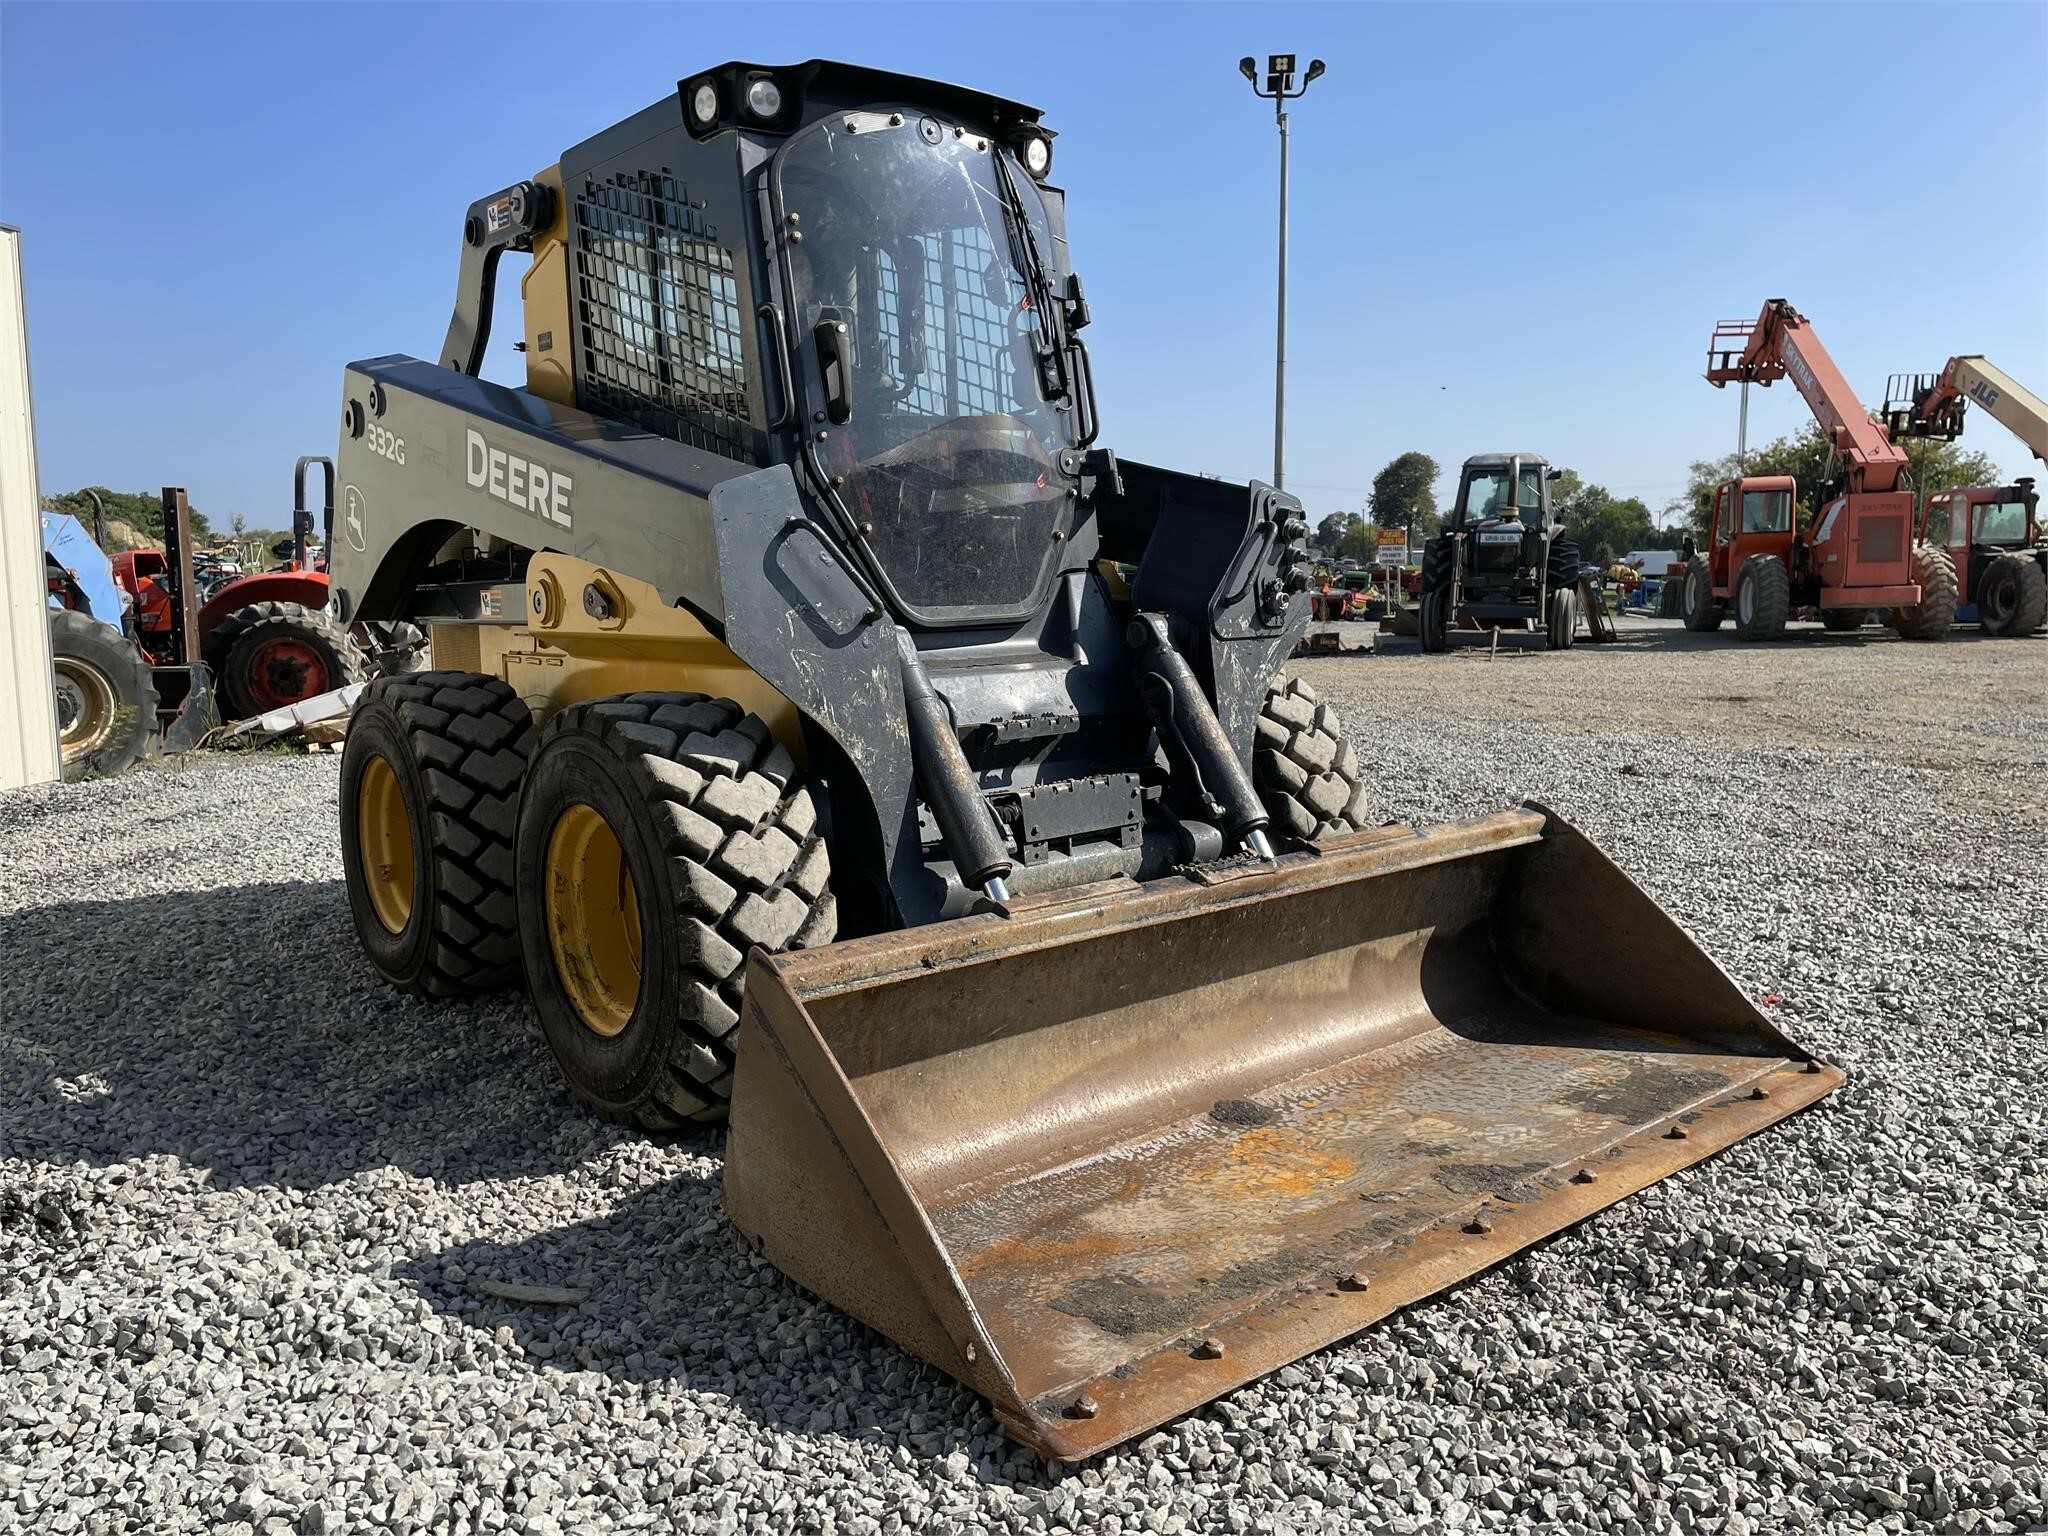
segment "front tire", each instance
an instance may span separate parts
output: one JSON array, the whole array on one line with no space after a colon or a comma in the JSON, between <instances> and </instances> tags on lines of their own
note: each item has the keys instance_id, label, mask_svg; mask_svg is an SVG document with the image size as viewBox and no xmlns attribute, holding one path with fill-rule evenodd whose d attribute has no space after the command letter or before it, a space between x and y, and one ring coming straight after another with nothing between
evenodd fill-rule
<instances>
[{"instance_id":1,"label":"front tire","mask_svg":"<svg viewBox=\"0 0 2048 1536\"><path fill-rule=\"evenodd\" d=\"M1444 590L1425 591L1421 597L1418 619L1418 634L1422 651L1430 653L1439 653L1448 649L1449 619L1449 593Z\"/></svg>"},{"instance_id":2,"label":"front tire","mask_svg":"<svg viewBox=\"0 0 2048 1536\"><path fill-rule=\"evenodd\" d=\"M1256 725L1253 782L1278 834L1298 844L1314 843L1328 836L1366 829L1371 823L1371 804L1355 752L1333 707L1320 701L1307 684L1296 678L1270 685Z\"/></svg>"},{"instance_id":3,"label":"front tire","mask_svg":"<svg viewBox=\"0 0 2048 1536\"><path fill-rule=\"evenodd\" d=\"M1688 562L1683 581L1681 604L1681 617L1688 630L1702 633L1716 631L1724 620L1725 604L1713 596L1711 568L1707 556L1695 554Z\"/></svg>"},{"instance_id":4,"label":"front tire","mask_svg":"<svg viewBox=\"0 0 2048 1536\"><path fill-rule=\"evenodd\" d=\"M1782 638L1791 612L1789 570L1776 555L1758 554L1745 559L1737 574L1734 596L1737 635L1745 641L1766 641Z\"/></svg>"},{"instance_id":5,"label":"front tire","mask_svg":"<svg viewBox=\"0 0 2048 1536\"><path fill-rule=\"evenodd\" d=\"M67 783L123 771L147 753L156 735L158 697L149 663L120 631L83 613L59 609L50 612L49 623L62 774Z\"/></svg>"},{"instance_id":6,"label":"front tire","mask_svg":"<svg viewBox=\"0 0 2048 1536\"><path fill-rule=\"evenodd\" d=\"M605 1119L660 1133L721 1121L727 1112L747 950L756 945L774 953L828 943L837 929L827 852L810 792L764 722L727 700L690 693L643 693L567 706L546 723L524 791L518 818L519 933L531 997L558 1066L575 1097Z\"/></svg>"},{"instance_id":7,"label":"front tire","mask_svg":"<svg viewBox=\"0 0 2048 1536\"><path fill-rule=\"evenodd\" d=\"M381 679L371 685L352 717L341 762L340 813L345 881L354 924L367 958L385 982L419 997L442 998L488 992L516 983L520 975L513 840L531 730L530 712L502 680L473 673L444 671Z\"/></svg>"},{"instance_id":8,"label":"front tire","mask_svg":"<svg viewBox=\"0 0 2048 1536\"><path fill-rule=\"evenodd\" d=\"M1986 568L1983 583L1977 599L1981 625L1988 635L2008 638L2028 636L2041 627L2048 616L2048 576L2040 563L2025 554L2007 553L1995 557Z\"/></svg>"},{"instance_id":9,"label":"front tire","mask_svg":"<svg viewBox=\"0 0 2048 1536\"><path fill-rule=\"evenodd\" d=\"M327 612L294 603L272 601L258 603L226 615L205 639L204 657L216 680L226 719L239 721L362 681L366 671L362 655L344 627Z\"/></svg>"},{"instance_id":10,"label":"front tire","mask_svg":"<svg viewBox=\"0 0 2048 1536\"><path fill-rule=\"evenodd\" d=\"M1921 589L1921 599L1916 605L1892 609L1889 623L1902 638L1914 640L1937 640L1945 636L1952 626L1957 603L1957 582L1954 568L1946 553L1929 545L1915 545L1911 560L1913 580Z\"/></svg>"},{"instance_id":11,"label":"front tire","mask_svg":"<svg viewBox=\"0 0 2048 1536\"><path fill-rule=\"evenodd\" d=\"M1561 587L1549 593L1546 623L1546 638L1549 649L1562 651L1570 648L1574 640L1578 617L1577 594L1572 587Z\"/></svg>"}]
</instances>

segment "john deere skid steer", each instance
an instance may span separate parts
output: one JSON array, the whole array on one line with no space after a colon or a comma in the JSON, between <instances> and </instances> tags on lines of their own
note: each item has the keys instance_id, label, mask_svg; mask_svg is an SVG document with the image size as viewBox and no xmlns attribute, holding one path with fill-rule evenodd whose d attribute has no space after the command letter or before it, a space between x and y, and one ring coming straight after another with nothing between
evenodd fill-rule
<instances>
[{"instance_id":1,"label":"john deere skid steer","mask_svg":"<svg viewBox=\"0 0 2048 1536\"><path fill-rule=\"evenodd\" d=\"M353 918L374 967L396 987L442 997L524 982L567 1083L595 1112L661 1133L729 1117L724 1196L734 1226L790 1277L986 1395L1014 1435L1054 1457L1087 1456L1371 1322L1813 1101L1839 1080L1776 1032L1707 957L1581 835L1538 806L1424 831L1374 824L1354 754L1330 708L1276 673L1306 624L1305 518L1291 496L1121 460L1103 447L1049 131L1022 104L862 67L718 67L467 212L456 313L438 357L379 356L347 368L332 579L343 619L430 624L434 671L379 680L355 716L343 760L341 828ZM496 265L523 251L524 389L482 381Z\"/></svg>"}]
</instances>

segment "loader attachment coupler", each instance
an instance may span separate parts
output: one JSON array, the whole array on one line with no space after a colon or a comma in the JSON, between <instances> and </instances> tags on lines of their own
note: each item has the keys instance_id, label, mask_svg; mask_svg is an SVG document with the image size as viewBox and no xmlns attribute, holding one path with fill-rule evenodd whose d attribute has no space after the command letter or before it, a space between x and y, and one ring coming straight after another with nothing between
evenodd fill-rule
<instances>
[{"instance_id":1,"label":"loader attachment coupler","mask_svg":"<svg viewBox=\"0 0 2048 1536\"><path fill-rule=\"evenodd\" d=\"M729 1215L765 1256L801 1284L986 1395L1010 1433L1050 1457L1082 1458L1174 1417L1477 1271L1814 1101L1841 1081L1779 1034L1707 956L1587 839L1540 807L1423 832L1385 827L1268 864L1249 860L1147 883L1108 882L941 924L750 961L725 1179Z\"/></svg>"}]
</instances>

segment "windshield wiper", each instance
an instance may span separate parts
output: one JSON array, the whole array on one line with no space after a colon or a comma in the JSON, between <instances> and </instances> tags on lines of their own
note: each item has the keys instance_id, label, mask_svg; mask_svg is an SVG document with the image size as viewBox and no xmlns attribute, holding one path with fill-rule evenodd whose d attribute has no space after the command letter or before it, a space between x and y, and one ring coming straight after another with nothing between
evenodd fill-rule
<instances>
[{"instance_id":1,"label":"windshield wiper","mask_svg":"<svg viewBox=\"0 0 2048 1536\"><path fill-rule=\"evenodd\" d=\"M1041 387L1046 386L1043 364L1050 360L1054 366L1053 390L1061 397L1071 399L1074 391L1068 373L1063 334L1055 314L1055 303L1043 259L1022 200L1022 192L1000 150L993 154L1001 201L1013 249L1013 257L1022 266L1036 317L1040 341Z\"/></svg>"}]
</instances>

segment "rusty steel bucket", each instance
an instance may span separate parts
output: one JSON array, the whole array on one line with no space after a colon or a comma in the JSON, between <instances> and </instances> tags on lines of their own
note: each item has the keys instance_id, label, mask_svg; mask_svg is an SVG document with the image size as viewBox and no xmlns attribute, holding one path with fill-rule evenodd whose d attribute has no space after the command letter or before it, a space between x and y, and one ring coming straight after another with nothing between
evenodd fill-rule
<instances>
[{"instance_id":1,"label":"rusty steel bucket","mask_svg":"<svg viewBox=\"0 0 2048 1536\"><path fill-rule=\"evenodd\" d=\"M1584 836L1539 806L1421 832L1393 826L1265 863L1059 892L991 914L749 962L725 1175L725 1204L738 1230L791 1279L982 1393L1010 1433L1050 1458L1080 1459L1152 1427L1475 1272L1818 1099L1842 1080L1776 1031L1710 958Z\"/></svg>"}]
</instances>

